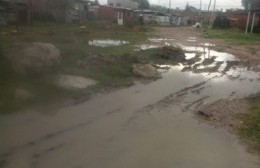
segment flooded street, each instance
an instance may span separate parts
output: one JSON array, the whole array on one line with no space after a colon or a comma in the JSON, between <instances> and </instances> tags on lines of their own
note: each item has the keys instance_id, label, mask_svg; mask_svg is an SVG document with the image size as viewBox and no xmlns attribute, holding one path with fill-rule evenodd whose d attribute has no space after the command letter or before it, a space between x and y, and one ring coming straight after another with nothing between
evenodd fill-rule
<instances>
[{"instance_id":1,"label":"flooded street","mask_svg":"<svg viewBox=\"0 0 260 168\"><path fill-rule=\"evenodd\" d=\"M0 167L7 168L44 168L48 167L61 168L105 168L167 168L171 167L178 168L260 168L259 157L247 152L245 147L239 142L238 138L223 128L215 127L198 120L194 114L199 107L212 103L220 99L242 98L260 91L259 79L260 73L252 71L248 66L233 55L215 51L210 48L213 44L202 43L197 46L189 46L176 43L174 39L159 39L151 39L149 44L142 45L141 50L166 45L179 45L185 50L188 63L180 63L176 65L159 65L162 78L158 80L144 84L138 80L133 86L105 94L99 94L92 99L84 103L56 110L49 110L44 113L33 110L0 116ZM194 42L197 38L191 37L185 40Z\"/></svg>"}]
</instances>

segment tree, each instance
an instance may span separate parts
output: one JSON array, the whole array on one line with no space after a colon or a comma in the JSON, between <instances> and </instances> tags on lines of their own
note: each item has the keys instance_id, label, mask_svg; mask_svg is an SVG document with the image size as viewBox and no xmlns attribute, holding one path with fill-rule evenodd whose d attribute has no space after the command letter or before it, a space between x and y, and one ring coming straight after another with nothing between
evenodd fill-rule
<instances>
[{"instance_id":1,"label":"tree","mask_svg":"<svg viewBox=\"0 0 260 168\"><path fill-rule=\"evenodd\" d=\"M50 12L58 22L65 22L67 18L67 16L70 11L73 7L73 0L47 0L46 4L48 9Z\"/></svg>"},{"instance_id":2,"label":"tree","mask_svg":"<svg viewBox=\"0 0 260 168\"><path fill-rule=\"evenodd\" d=\"M189 8L189 3L187 2L185 9L187 11Z\"/></svg>"},{"instance_id":3,"label":"tree","mask_svg":"<svg viewBox=\"0 0 260 168\"><path fill-rule=\"evenodd\" d=\"M138 3L139 5L138 4L139 8L144 9L149 9L150 8L150 4L148 0L133 0L133 1Z\"/></svg>"},{"instance_id":4,"label":"tree","mask_svg":"<svg viewBox=\"0 0 260 168\"><path fill-rule=\"evenodd\" d=\"M185 11L190 12L199 12L199 9L196 8L192 6L191 7L187 1L187 3L185 9Z\"/></svg>"},{"instance_id":5,"label":"tree","mask_svg":"<svg viewBox=\"0 0 260 168\"><path fill-rule=\"evenodd\" d=\"M157 5L150 5L150 9L154 11L163 12L167 12L168 9L165 7Z\"/></svg>"},{"instance_id":6,"label":"tree","mask_svg":"<svg viewBox=\"0 0 260 168\"><path fill-rule=\"evenodd\" d=\"M93 4L96 6L99 6L99 1L97 0L95 0Z\"/></svg>"},{"instance_id":7,"label":"tree","mask_svg":"<svg viewBox=\"0 0 260 168\"><path fill-rule=\"evenodd\" d=\"M260 0L242 0L242 4L247 11L248 9L248 5L251 4L251 9L253 9L260 8Z\"/></svg>"}]
</instances>

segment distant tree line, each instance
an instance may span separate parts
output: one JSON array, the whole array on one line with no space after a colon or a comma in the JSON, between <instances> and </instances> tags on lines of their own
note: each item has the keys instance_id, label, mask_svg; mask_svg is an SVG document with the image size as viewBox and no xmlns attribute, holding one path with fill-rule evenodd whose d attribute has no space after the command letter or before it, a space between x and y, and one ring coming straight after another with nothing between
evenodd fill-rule
<instances>
[{"instance_id":1,"label":"distant tree line","mask_svg":"<svg viewBox=\"0 0 260 168\"><path fill-rule=\"evenodd\" d=\"M260 8L260 0L242 0L242 4L245 8L247 11L249 8L249 3L251 5L251 9L253 9Z\"/></svg>"},{"instance_id":2,"label":"distant tree line","mask_svg":"<svg viewBox=\"0 0 260 168\"><path fill-rule=\"evenodd\" d=\"M133 2L137 2L139 4L139 8L142 9L149 9L150 8L150 4L148 0L133 0Z\"/></svg>"}]
</instances>

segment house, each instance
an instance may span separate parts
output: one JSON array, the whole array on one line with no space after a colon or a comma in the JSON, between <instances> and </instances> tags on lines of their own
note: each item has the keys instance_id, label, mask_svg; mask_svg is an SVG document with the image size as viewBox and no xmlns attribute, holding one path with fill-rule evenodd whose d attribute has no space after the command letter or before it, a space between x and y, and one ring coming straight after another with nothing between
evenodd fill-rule
<instances>
[{"instance_id":1,"label":"house","mask_svg":"<svg viewBox=\"0 0 260 168\"><path fill-rule=\"evenodd\" d=\"M100 6L98 10L98 15L99 19L104 20L109 20L113 22L117 22L118 25L124 25L133 21L133 10L128 8L117 7L105 6Z\"/></svg>"},{"instance_id":2,"label":"house","mask_svg":"<svg viewBox=\"0 0 260 168\"><path fill-rule=\"evenodd\" d=\"M178 14L172 14L170 18L171 24L173 24L179 26L183 26L188 25L188 17L186 16L176 15Z\"/></svg>"},{"instance_id":3,"label":"house","mask_svg":"<svg viewBox=\"0 0 260 168\"><path fill-rule=\"evenodd\" d=\"M246 13L242 14L237 15L238 21L238 25L240 29L244 30L246 29L248 14ZM260 32L260 9L258 13L258 11L255 11L255 16L254 22L253 24L255 33L256 32ZM249 31L250 31L253 19L253 15L250 16L249 25ZM254 14L254 11L252 11L253 12Z\"/></svg>"},{"instance_id":4,"label":"house","mask_svg":"<svg viewBox=\"0 0 260 168\"><path fill-rule=\"evenodd\" d=\"M131 1L133 0L107 0L108 6L112 7L116 7L121 8L119 7L123 8L136 9L138 8L138 3L136 2Z\"/></svg>"},{"instance_id":5,"label":"house","mask_svg":"<svg viewBox=\"0 0 260 168\"><path fill-rule=\"evenodd\" d=\"M74 4L73 9L69 12L68 13L67 22L83 22L91 18L89 17L93 15L92 14L96 12L95 7L96 7L92 1L86 0L74 0Z\"/></svg>"},{"instance_id":6,"label":"house","mask_svg":"<svg viewBox=\"0 0 260 168\"><path fill-rule=\"evenodd\" d=\"M9 0L2 0L0 3L0 19L1 25L12 24L29 24L31 20L30 12L29 9L29 5L28 1L24 0L19 0L15 1Z\"/></svg>"},{"instance_id":7,"label":"house","mask_svg":"<svg viewBox=\"0 0 260 168\"><path fill-rule=\"evenodd\" d=\"M147 24L155 23L163 25L169 25L170 23L170 16L162 12L158 12L149 10L135 10L134 12L135 18L141 19L139 18L141 18L144 23Z\"/></svg>"}]
</instances>

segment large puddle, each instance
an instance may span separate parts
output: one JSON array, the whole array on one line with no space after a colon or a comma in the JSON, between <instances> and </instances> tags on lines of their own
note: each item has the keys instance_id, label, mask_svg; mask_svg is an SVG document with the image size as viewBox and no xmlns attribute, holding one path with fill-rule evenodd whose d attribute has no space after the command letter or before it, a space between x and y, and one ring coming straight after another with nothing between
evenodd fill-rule
<instances>
[{"instance_id":1,"label":"large puddle","mask_svg":"<svg viewBox=\"0 0 260 168\"><path fill-rule=\"evenodd\" d=\"M22 113L0 116L0 167L9 168L26 168L30 167L39 168L53 167L72 168L88 167L93 168L131 168L135 167L164 168L174 167L179 168L259 168L259 157L248 153L235 136L229 133L224 128L218 128L202 123L194 118L192 112L201 106L223 98L241 98L260 91L259 79L260 74L252 71L244 64L232 55L211 50L209 45L195 47L186 47L187 52L186 59L191 61L174 66L170 65L161 65L163 78L145 85L137 82L134 86L103 95L99 95L87 102L77 105L57 110L51 109L46 109L46 113L40 113L36 110L32 110ZM160 43L154 39L152 43Z\"/></svg>"}]
</instances>

